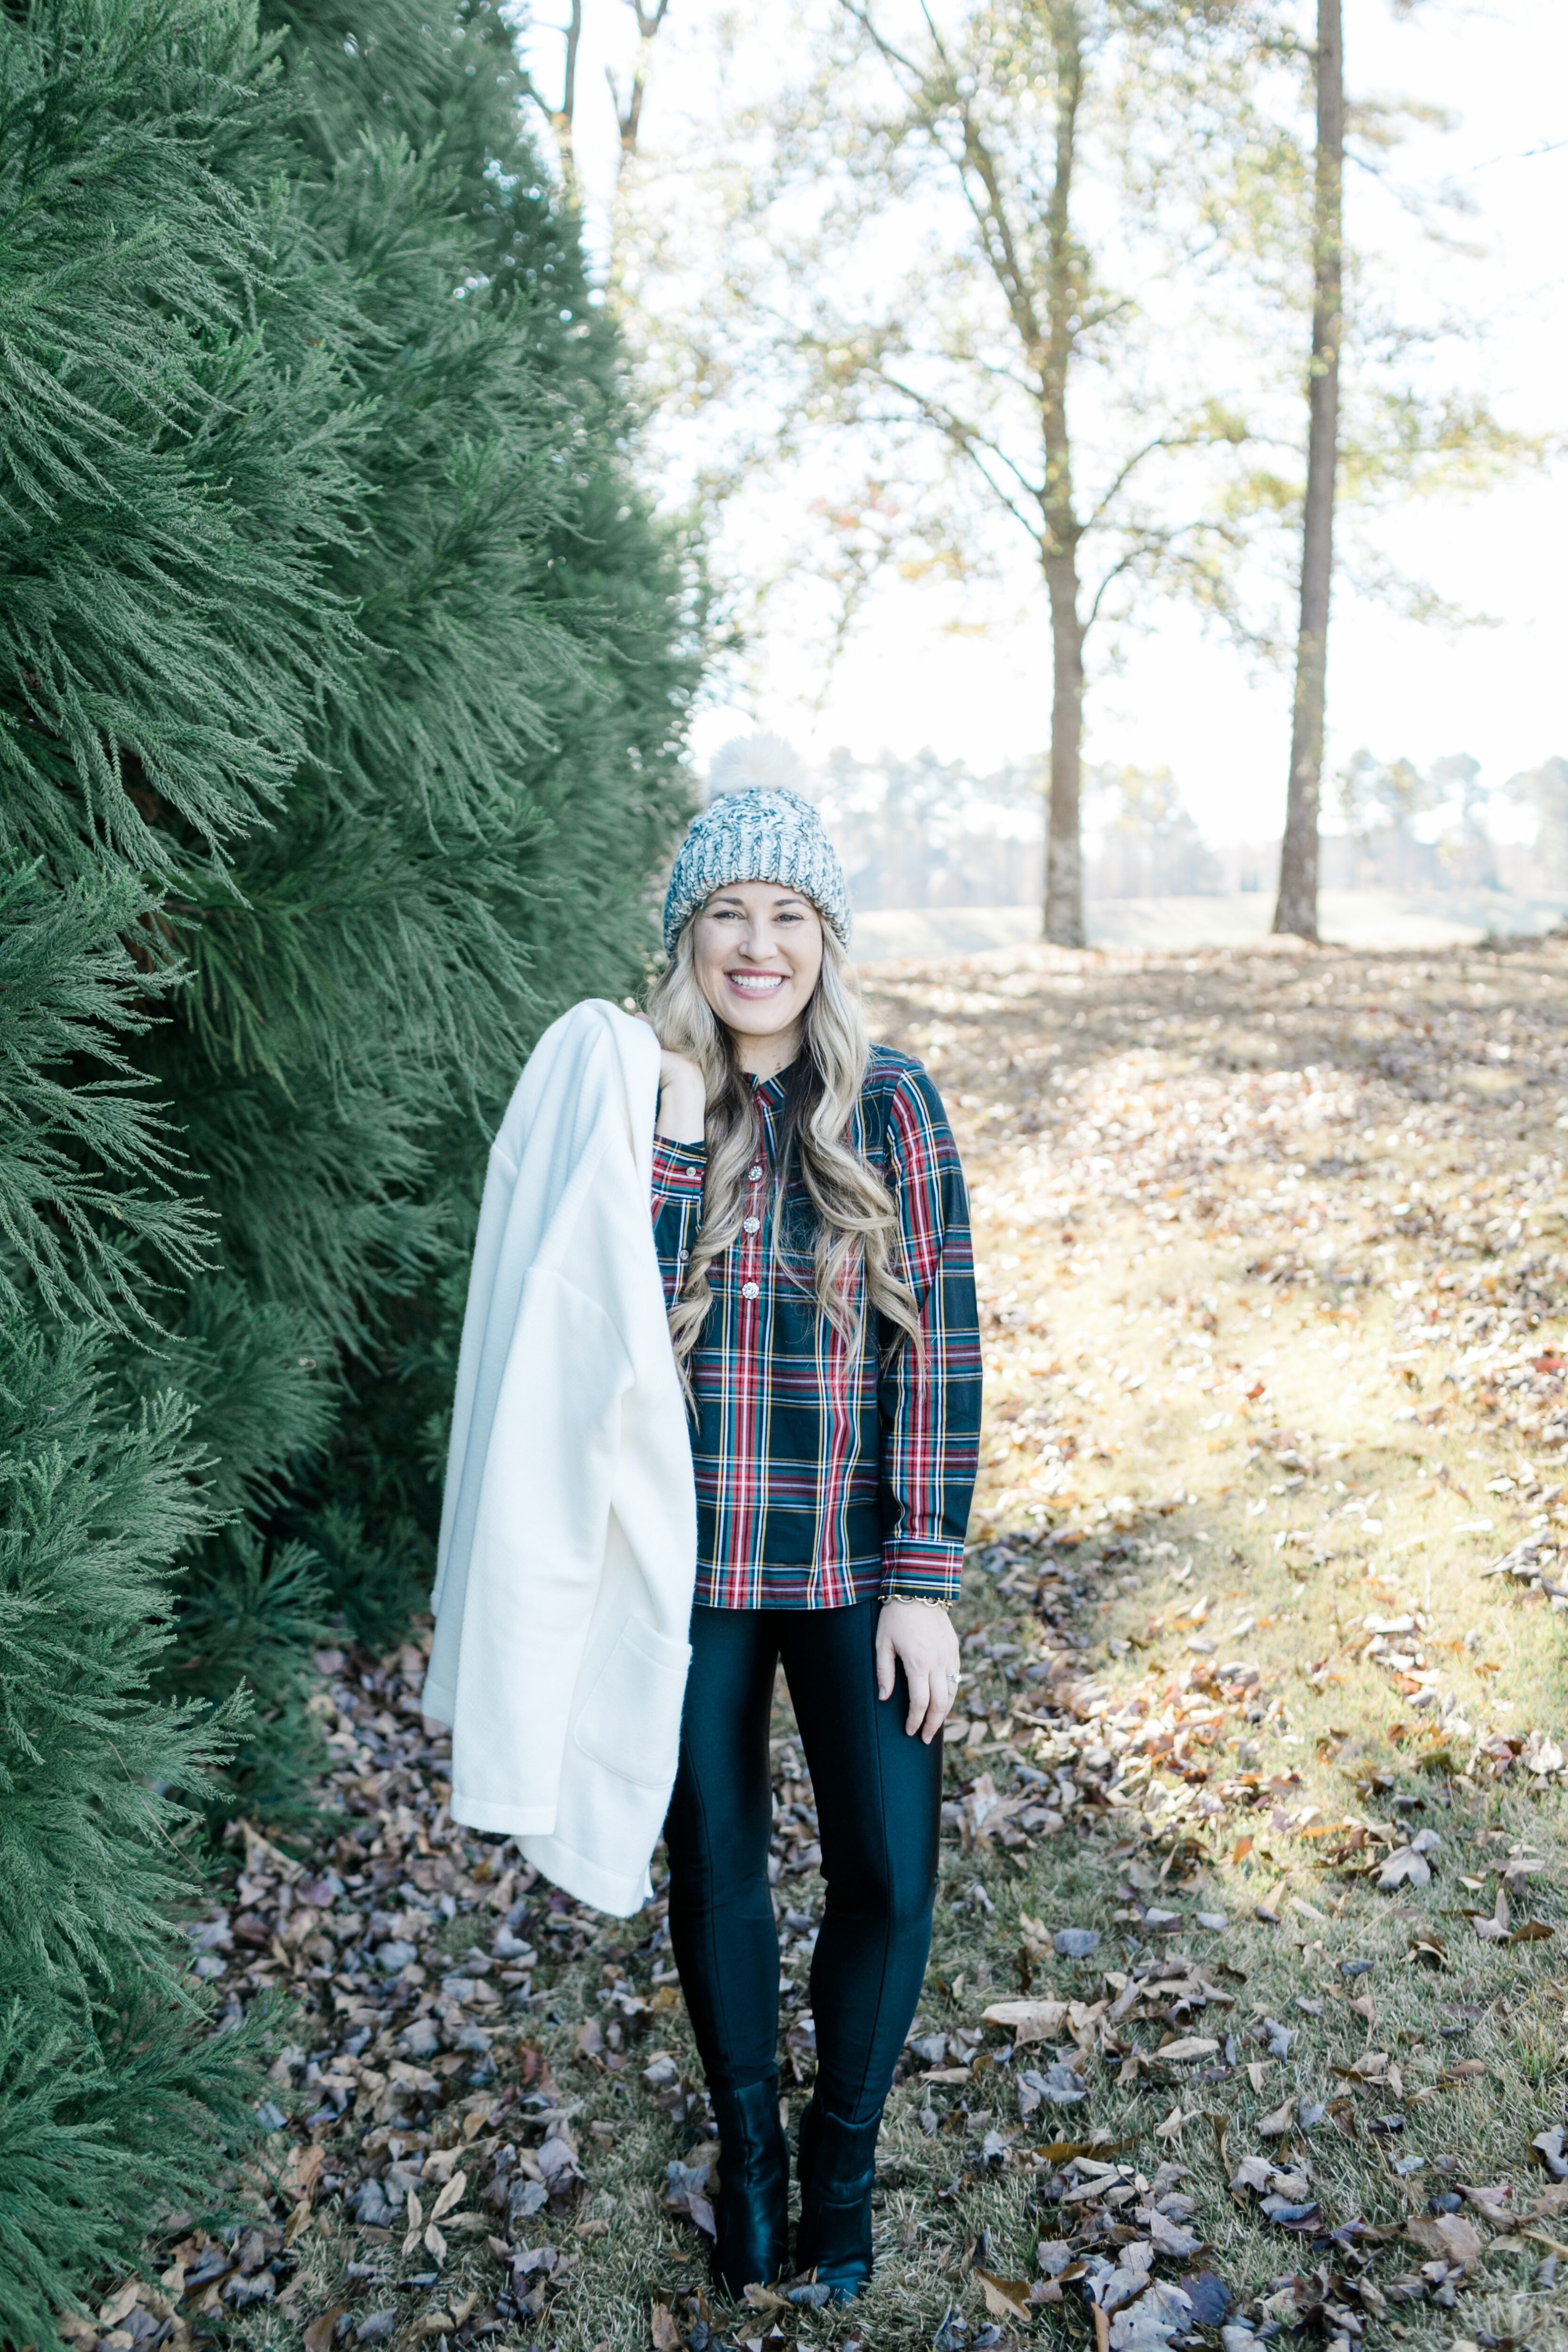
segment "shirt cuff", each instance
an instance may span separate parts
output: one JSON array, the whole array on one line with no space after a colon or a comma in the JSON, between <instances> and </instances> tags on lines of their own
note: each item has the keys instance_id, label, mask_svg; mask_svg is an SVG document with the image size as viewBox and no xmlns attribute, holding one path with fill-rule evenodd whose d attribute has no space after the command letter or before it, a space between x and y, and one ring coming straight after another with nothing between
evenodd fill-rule
<instances>
[{"instance_id":1,"label":"shirt cuff","mask_svg":"<svg viewBox=\"0 0 1568 2352\"><path fill-rule=\"evenodd\" d=\"M952 1601L958 1598L961 1587L963 1550L962 1543L900 1538L890 1540L883 1546L880 1598L885 1599L905 1596Z\"/></svg>"},{"instance_id":2,"label":"shirt cuff","mask_svg":"<svg viewBox=\"0 0 1568 2352\"><path fill-rule=\"evenodd\" d=\"M700 1199L706 1165L706 1142L686 1143L655 1135L652 1162L652 1187L656 1195L668 1199L684 1193Z\"/></svg>"}]
</instances>

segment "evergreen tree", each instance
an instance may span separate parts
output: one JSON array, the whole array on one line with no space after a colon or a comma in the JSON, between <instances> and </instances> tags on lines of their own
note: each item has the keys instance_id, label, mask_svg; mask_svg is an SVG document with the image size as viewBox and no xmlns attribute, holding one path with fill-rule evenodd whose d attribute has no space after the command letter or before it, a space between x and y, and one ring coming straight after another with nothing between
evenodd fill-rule
<instances>
[{"instance_id":1,"label":"evergreen tree","mask_svg":"<svg viewBox=\"0 0 1568 2352\"><path fill-rule=\"evenodd\" d=\"M682 811L679 731L692 678L679 569L630 483L613 335L587 298L576 241L520 131L512 39L490 8L299 9L266 29L224 0L33 0L0 30L0 2339L53 2341L49 2314L129 2253L159 2199L192 2196L246 2126L251 2084L239 2036L211 2039L176 1927L195 1876L188 1832L254 1693L244 1794L275 1819L304 1804L312 1745L300 1695L311 1639L331 1612L389 1630L426 1579L442 1428L484 1138L534 1033L574 996L630 987L654 940L647 880Z\"/></svg>"},{"instance_id":2,"label":"evergreen tree","mask_svg":"<svg viewBox=\"0 0 1568 2352\"><path fill-rule=\"evenodd\" d=\"M0 43L0 2339L53 2343L52 2314L106 2266L128 2261L159 2200L199 2191L221 2150L256 2128L241 2040L215 2041L187 1973L178 1911L194 1888L190 1809L227 1754L243 1709L156 1700L148 1686L173 1638L170 1567L214 1516L187 1403L151 1373L148 1345L210 1255L212 1231L167 1118L132 1062L177 979L169 910L186 877L221 877L223 847L275 809L306 746L306 722L352 634L324 562L343 510L356 416L341 362L333 289L300 242L281 236L270 186L288 145L270 123L270 75L241 16L183 5L62 1L6 20Z\"/></svg>"},{"instance_id":3,"label":"evergreen tree","mask_svg":"<svg viewBox=\"0 0 1568 2352\"><path fill-rule=\"evenodd\" d=\"M490 886L497 929L481 953L496 995L439 1070L420 1076L445 1102L416 1192L431 1239L431 1274L384 1305L374 1339L350 1361L350 1403L327 1459L286 1519L327 1565L332 1600L362 1632L390 1635L428 1587L468 1253L482 1175L480 1139L495 1124L533 1034L567 1004L590 992L619 996L637 984L653 945L647 883L685 809L677 767L683 712L696 677L674 553L627 483L627 422L611 322L590 299L574 222L552 200L523 124L521 72L511 35L489 0L473 0L445 22L413 0L307 0L277 14L293 48L308 56L311 110L301 128L334 185L364 168L365 139L447 171L448 228L467 259L462 306L452 305L445 273L423 325L445 408L406 376L407 321L398 314L392 365L375 386L391 416L410 406L420 455L454 451L485 480L453 479L412 555L370 547L353 588L372 611L413 572L435 574L431 543L525 495L543 454L555 494L528 546L503 528L492 553L479 536L467 549L470 595L450 643L449 703L437 719L389 697L407 739L384 755L394 773L429 757L431 794L488 780L480 761L443 747L436 730L447 716L456 737L471 711L511 708L496 814L479 819L495 853ZM531 642L554 665L542 683L546 724L528 708L532 681L510 650ZM504 375L480 373L479 353L534 372L533 418ZM442 808L447 840L473 820L460 805ZM389 503L405 507L401 471L388 477ZM393 464L410 465L410 441L399 441Z\"/></svg>"},{"instance_id":4,"label":"evergreen tree","mask_svg":"<svg viewBox=\"0 0 1568 2352\"><path fill-rule=\"evenodd\" d=\"M590 303L574 224L554 208L520 121L521 73L510 33L488 4L444 14L406 0L280 13L294 130L310 159L297 189L315 244L354 278L353 377L365 419L353 523L331 552L331 581L361 632L352 669L326 694L282 815L235 854L237 900L208 902L186 947L197 979L156 1044L155 1068L218 1213L225 1283L197 1287L188 1335L205 1394L231 1425L198 1424L247 1508L206 1546L190 1580L178 1687L222 1694L243 1673L262 1699L262 1733L247 1752L252 1801L283 1818L311 1747L298 1688L315 1609L331 1606L361 1631L391 1633L428 1585L458 1326L485 1142L536 1031L575 997L634 986L653 943L647 882L681 812L679 741L692 676L677 564L626 477L625 411L610 322ZM265 1370L277 1402L236 1430L234 1407ZM327 1389L338 1426L324 1454L307 1415ZM290 1447L252 1448L251 1430L289 1435Z\"/></svg>"}]
</instances>

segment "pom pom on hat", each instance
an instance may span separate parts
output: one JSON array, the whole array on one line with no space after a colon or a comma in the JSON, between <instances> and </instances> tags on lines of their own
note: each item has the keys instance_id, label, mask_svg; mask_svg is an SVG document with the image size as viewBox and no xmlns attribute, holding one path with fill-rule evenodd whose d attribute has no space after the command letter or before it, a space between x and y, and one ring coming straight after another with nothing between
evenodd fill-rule
<instances>
[{"instance_id":1,"label":"pom pom on hat","mask_svg":"<svg viewBox=\"0 0 1568 2352\"><path fill-rule=\"evenodd\" d=\"M709 772L709 801L746 789L783 792L805 798L807 779L804 764L794 746L784 737L773 731L758 731L751 736L731 738L714 753Z\"/></svg>"}]
</instances>

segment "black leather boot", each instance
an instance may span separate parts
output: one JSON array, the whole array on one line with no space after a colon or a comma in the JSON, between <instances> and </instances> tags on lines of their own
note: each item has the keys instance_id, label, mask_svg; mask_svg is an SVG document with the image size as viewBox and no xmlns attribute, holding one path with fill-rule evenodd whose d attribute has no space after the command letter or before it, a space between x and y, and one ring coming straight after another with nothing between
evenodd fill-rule
<instances>
[{"instance_id":1,"label":"black leather boot","mask_svg":"<svg viewBox=\"0 0 1568 2352\"><path fill-rule=\"evenodd\" d=\"M716 2241L711 2263L716 2284L724 2294L738 2301L748 2284L768 2284L782 2274L788 2263L788 2146L779 2117L779 2087L776 2075L741 2087L710 2087L720 2140L720 2189L715 2203Z\"/></svg>"},{"instance_id":2,"label":"black leather boot","mask_svg":"<svg viewBox=\"0 0 1568 2352\"><path fill-rule=\"evenodd\" d=\"M866 2126L850 2126L820 2106L814 2095L803 2116L799 2134L798 2168L802 2201L795 2264L799 2273L815 2270L817 2283L830 2286L836 2302L857 2295L870 2276L873 2260L871 2204L880 2116Z\"/></svg>"}]
</instances>

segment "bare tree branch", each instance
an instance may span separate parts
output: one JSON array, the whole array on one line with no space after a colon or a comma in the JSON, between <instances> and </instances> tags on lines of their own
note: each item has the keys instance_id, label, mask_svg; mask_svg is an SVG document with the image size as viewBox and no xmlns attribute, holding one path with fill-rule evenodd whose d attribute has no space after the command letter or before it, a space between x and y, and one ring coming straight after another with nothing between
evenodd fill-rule
<instances>
[{"instance_id":1,"label":"bare tree branch","mask_svg":"<svg viewBox=\"0 0 1568 2352\"><path fill-rule=\"evenodd\" d=\"M627 0L637 27L638 46L626 94L624 100L614 70L607 65L605 70L616 113L620 141L617 175L637 151L642 111L647 89L652 45L663 25L669 0L658 0L657 6L649 10L641 0Z\"/></svg>"}]
</instances>

